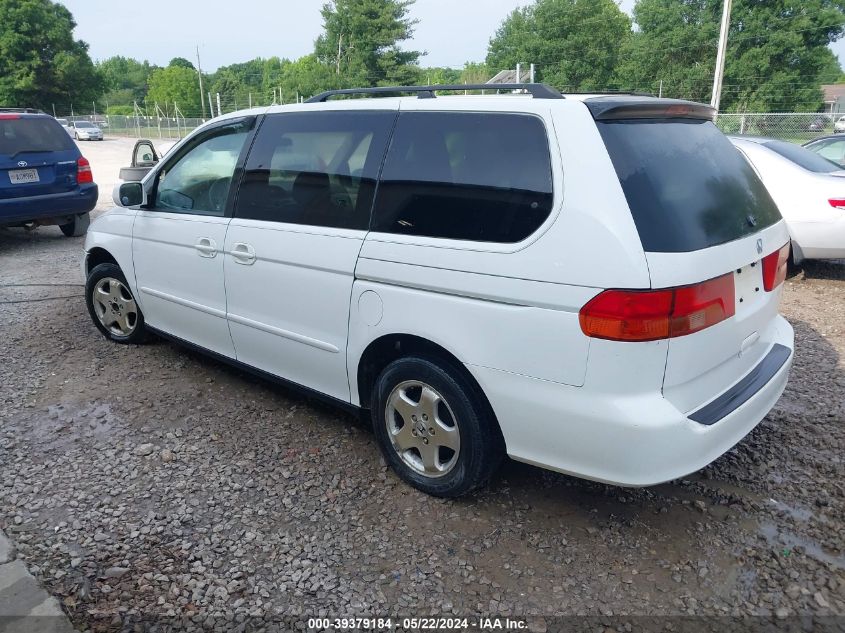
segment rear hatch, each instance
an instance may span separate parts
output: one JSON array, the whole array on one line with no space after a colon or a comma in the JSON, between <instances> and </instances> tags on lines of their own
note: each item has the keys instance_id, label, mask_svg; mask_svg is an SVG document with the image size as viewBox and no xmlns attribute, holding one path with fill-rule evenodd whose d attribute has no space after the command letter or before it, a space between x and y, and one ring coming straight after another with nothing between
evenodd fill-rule
<instances>
[{"instance_id":1,"label":"rear hatch","mask_svg":"<svg viewBox=\"0 0 845 633\"><path fill-rule=\"evenodd\" d=\"M623 188L646 254L652 289L685 288L674 296L690 301L702 300L700 313L691 310L683 334L669 338L663 389L665 397L686 414L696 409L736 383L762 360L778 337L778 314L789 236L776 205L754 171L712 121L714 111L703 105L671 100L627 98L601 98L587 103L595 118ZM707 296L721 303L707 306ZM716 319L706 311L716 309Z\"/></svg>"},{"instance_id":2,"label":"rear hatch","mask_svg":"<svg viewBox=\"0 0 845 633\"><path fill-rule=\"evenodd\" d=\"M80 154L72 140L57 121L46 115L6 114L0 113L0 200L69 192L77 187L77 160Z\"/></svg>"}]
</instances>

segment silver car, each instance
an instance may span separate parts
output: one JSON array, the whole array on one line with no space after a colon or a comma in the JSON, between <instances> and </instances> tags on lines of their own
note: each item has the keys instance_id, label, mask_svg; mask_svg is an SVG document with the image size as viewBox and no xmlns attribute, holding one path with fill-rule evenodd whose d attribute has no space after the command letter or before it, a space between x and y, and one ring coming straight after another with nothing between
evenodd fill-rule
<instances>
[{"instance_id":1,"label":"silver car","mask_svg":"<svg viewBox=\"0 0 845 633\"><path fill-rule=\"evenodd\" d=\"M88 121L77 121L71 123L71 129L73 137L77 140L103 140L103 132L99 127Z\"/></svg>"}]
</instances>

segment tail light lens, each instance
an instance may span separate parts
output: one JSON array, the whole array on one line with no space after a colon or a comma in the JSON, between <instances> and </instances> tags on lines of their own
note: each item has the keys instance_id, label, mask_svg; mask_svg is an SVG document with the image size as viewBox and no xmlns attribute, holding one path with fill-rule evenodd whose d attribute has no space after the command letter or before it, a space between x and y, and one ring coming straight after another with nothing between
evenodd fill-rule
<instances>
[{"instance_id":1,"label":"tail light lens","mask_svg":"<svg viewBox=\"0 0 845 633\"><path fill-rule=\"evenodd\" d=\"M787 273L787 269L790 250L790 244L788 243L781 248L762 259L763 271L763 279L764 289L768 292L772 291L785 281Z\"/></svg>"},{"instance_id":2,"label":"tail light lens","mask_svg":"<svg viewBox=\"0 0 845 633\"><path fill-rule=\"evenodd\" d=\"M845 198L832 198L834 199L829 199L829 203L832 207L836 208L845 209Z\"/></svg>"},{"instance_id":3,"label":"tail light lens","mask_svg":"<svg viewBox=\"0 0 845 633\"><path fill-rule=\"evenodd\" d=\"M650 341L685 336L714 325L735 315L735 290L733 273L725 275L696 285L650 291L607 290L596 296L581 309L579 317L582 330L587 336L618 341Z\"/></svg>"},{"instance_id":4,"label":"tail light lens","mask_svg":"<svg viewBox=\"0 0 845 633\"><path fill-rule=\"evenodd\" d=\"M93 174L90 166L90 162L84 157L80 157L77 162L77 183L79 184L94 183Z\"/></svg>"}]
</instances>

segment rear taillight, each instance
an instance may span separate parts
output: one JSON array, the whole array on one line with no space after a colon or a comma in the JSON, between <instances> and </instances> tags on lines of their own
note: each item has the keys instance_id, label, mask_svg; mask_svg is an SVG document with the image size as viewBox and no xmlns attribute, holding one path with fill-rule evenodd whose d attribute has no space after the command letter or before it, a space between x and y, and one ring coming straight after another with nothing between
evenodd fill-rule
<instances>
[{"instance_id":1,"label":"rear taillight","mask_svg":"<svg viewBox=\"0 0 845 633\"><path fill-rule=\"evenodd\" d=\"M77 183L79 184L94 183L93 174L88 160L84 157L80 157L77 162Z\"/></svg>"},{"instance_id":2,"label":"rear taillight","mask_svg":"<svg viewBox=\"0 0 845 633\"><path fill-rule=\"evenodd\" d=\"M0 114L0 120L13 120L20 119L20 115L16 114Z\"/></svg>"},{"instance_id":3,"label":"rear taillight","mask_svg":"<svg viewBox=\"0 0 845 633\"><path fill-rule=\"evenodd\" d=\"M829 203L832 207L837 208L841 208L839 209L845 208L845 198L832 198L834 199L829 199Z\"/></svg>"},{"instance_id":4,"label":"rear taillight","mask_svg":"<svg viewBox=\"0 0 845 633\"><path fill-rule=\"evenodd\" d=\"M783 247L763 258L762 262L763 266L763 279L764 289L769 292L774 290L786 279L788 263L790 251L790 244L788 243Z\"/></svg>"},{"instance_id":5,"label":"rear taillight","mask_svg":"<svg viewBox=\"0 0 845 633\"><path fill-rule=\"evenodd\" d=\"M582 330L587 336L618 341L650 341L685 336L704 329L732 317L735 313L735 290L733 272L696 285L649 291L609 290L602 292L585 305L580 312L579 317Z\"/></svg>"}]
</instances>

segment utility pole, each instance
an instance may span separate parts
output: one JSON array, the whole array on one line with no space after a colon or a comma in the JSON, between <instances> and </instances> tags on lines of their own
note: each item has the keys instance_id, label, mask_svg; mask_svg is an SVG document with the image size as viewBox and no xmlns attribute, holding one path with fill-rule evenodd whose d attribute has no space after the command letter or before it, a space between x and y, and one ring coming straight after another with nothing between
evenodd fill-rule
<instances>
[{"instance_id":1,"label":"utility pole","mask_svg":"<svg viewBox=\"0 0 845 633\"><path fill-rule=\"evenodd\" d=\"M530 67L530 83L535 83L535 64L531 62Z\"/></svg>"},{"instance_id":2,"label":"utility pole","mask_svg":"<svg viewBox=\"0 0 845 633\"><path fill-rule=\"evenodd\" d=\"M197 44L196 48L197 60L197 67L199 80L200 98L201 103L202 107L202 116L205 120L205 104L202 74L200 59L199 48ZM212 119L213 117L213 111L212 113Z\"/></svg>"},{"instance_id":3,"label":"utility pole","mask_svg":"<svg viewBox=\"0 0 845 633\"><path fill-rule=\"evenodd\" d=\"M207 93L210 112L210 118L214 118L214 109L211 92L210 91Z\"/></svg>"},{"instance_id":4,"label":"utility pole","mask_svg":"<svg viewBox=\"0 0 845 633\"><path fill-rule=\"evenodd\" d=\"M728 35L730 24L731 4L731 0L724 0L719 43L716 64L711 102L711 106L718 112L720 105L720 101L725 64L725 59Z\"/></svg>"},{"instance_id":5,"label":"utility pole","mask_svg":"<svg viewBox=\"0 0 845 633\"><path fill-rule=\"evenodd\" d=\"M217 111L217 115L218 117L222 115L220 92L216 93Z\"/></svg>"}]
</instances>

